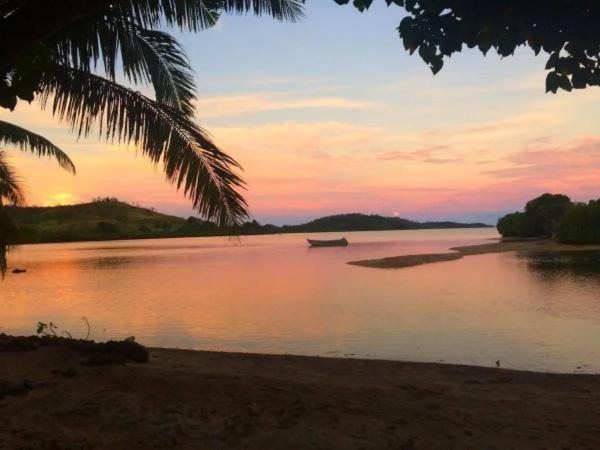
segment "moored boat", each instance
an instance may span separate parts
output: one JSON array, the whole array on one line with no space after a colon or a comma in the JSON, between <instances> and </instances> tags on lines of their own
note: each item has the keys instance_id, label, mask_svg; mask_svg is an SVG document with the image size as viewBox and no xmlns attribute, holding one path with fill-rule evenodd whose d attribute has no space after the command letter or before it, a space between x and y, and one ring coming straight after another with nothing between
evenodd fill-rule
<instances>
[{"instance_id":1,"label":"moored boat","mask_svg":"<svg viewBox=\"0 0 600 450\"><path fill-rule=\"evenodd\" d=\"M344 238L340 238L342 239L328 240L321 240L307 239L308 242L311 247L339 247L337 246L343 247L348 246L348 241Z\"/></svg>"}]
</instances>

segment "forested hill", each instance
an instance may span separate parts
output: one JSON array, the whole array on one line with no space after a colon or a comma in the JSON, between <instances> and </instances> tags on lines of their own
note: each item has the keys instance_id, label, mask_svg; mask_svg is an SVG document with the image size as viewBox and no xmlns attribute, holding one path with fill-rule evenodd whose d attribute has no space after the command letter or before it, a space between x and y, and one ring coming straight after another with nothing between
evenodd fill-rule
<instances>
[{"instance_id":1,"label":"forested hill","mask_svg":"<svg viewBox=\"0 0 600 450\"><path fill-rule=\"evenodd\" d=\"M19 226L21 235L20 243L39 243L149 238L207 236L234 234L248 235L255 234L342 231L364 231L487 227L483 224L464 224L452 222L428 222L422 223L400 218L358 214L347 214L323 217L304 224L289 226L262 225L255 221L248 222L235 229L221 229L209 222L192 217L188 219L162 214L150 209L134 206L112 198L85 204L50 207L8 207L9 212Z\"/></svg>"},{"instance_id":2,"label":"forested hill","mask_svg":"<svg viewBox=\"0 0 600 450\"><path fill-rule=\"evenodd\" d=\"M477 228L488 227L488 225L477 223L435 222L419 222L397 217L388 217L377 215L368 215L356 213L335 215L319 218L304 224L293 226L282 226L281 229L285 231L298 232L350 231L373 231L396 230L425 229L468 228Z\"/></svg>"}]
</instances>

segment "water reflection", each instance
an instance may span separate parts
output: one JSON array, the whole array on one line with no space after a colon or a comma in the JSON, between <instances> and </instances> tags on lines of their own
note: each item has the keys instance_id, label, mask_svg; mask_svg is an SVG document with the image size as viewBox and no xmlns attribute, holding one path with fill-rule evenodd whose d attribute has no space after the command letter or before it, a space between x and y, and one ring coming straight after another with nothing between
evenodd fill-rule
<instances>
[{"instance_id":1,"label":"water reflection","mask_svg":"<svg viewBox=\"0 0 600 450\"><path fill-rule=\"evenodd\" d=\"M567 277L578 278L591 278L592 282L600 281L600 251L562 251L560 252L540 252L518 255L522 258L527 259L527 263L530 270L535 273L548 280L555 278L563 278Z\"/></svg>"},{"instance_id":2,"label":"water reflection","mask_svg":"<svg viewBox=\"0 0 600 450\"><path fill-rule=\"evenodd\" d=\"M538 291L536 307L544 313L558 317L565 317L596 321L600 316L600 252L588 252L566 251L564 252L540 252L520 254L516 257L522 261L534 280ZM577 334L578 330L573 330L573 334Z\"/></svg>"},{"instance_id":3,"label":"water reflection","mask_svg":"<svg viewBox=\"0 0 600 450\"><path fill-rule=\"evenodd\" d=\"M149 241L23 246L14 256L14 263L29 269L25 276L9 276L0 286L0 328L15 333L32 333L38 320L55 322L75 335L85 334L80 317L89 317L93 338L104 339L132 336L149 345L226 350L325 355L331 354L491 365L501 358L503 366L546 370L571 371L587 363L590 371L600 370L600 291L597 277L586 270L583 275L551 267L558 264L545 254L525 258L507 254L473 256L455 261L397 270L377 270L346 265L349 260L405 254L439 252L453 246L487 241L494 234L494 230L431 230L403 232L345 233L351 244L348 248L308 249L303 235L254 236L236 243L220 238L174 239ZM339 236L317 235L324 238Z\"/></svg>"},{"instance_id":4,"label":"water reflection","mask_svg":"<svg viewBox=\"0 0 600 450\"><path fill-rule=\"evenodd\" d=\"M94 258L88 261L93 267L100 270L105 269L117 270L136 261L134 258L120 256L122 257L112 257Z\"/></svg>"}]
</instances>

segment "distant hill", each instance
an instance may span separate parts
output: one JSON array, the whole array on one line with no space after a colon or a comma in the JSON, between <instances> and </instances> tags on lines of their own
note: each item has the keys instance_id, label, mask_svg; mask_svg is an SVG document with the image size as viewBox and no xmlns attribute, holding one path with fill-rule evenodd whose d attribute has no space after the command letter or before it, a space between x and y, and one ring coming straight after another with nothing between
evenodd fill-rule
<instances>
[{"instance_id":1,"label":"distant hill","mask_svg":"<svg viewBox=\"0 0 600 450\"><path fill-rule=\"evenodd\" d=\"M287 232L312 232L335 231L375 231L394 230L429 229L466 228L478 228L487 227L489 226L481 223L432 222L419 222L397 217L386 217L378 215L368 215L356 213L346 214L328 216L316 219L305 224L293 226L282 226L281 229Z\"/></svg>"},{"instance_id":2,"label":"distant hill","mask_svg":"<svg viewBox=\"0 0 600 450\"><path fill-rule=\"evenodd\" d=\"M9 213L20 227L21 243L38 243L120 239L152 238L201 235L216 231L217 227L210 223L192 218L188 220L178 217L162 214L152 210L131 205L112 199L83 204L51 207L9 207Z\"/></svg>"},{"instance_id":3,"label":"distant hill","mask_svg":"<svg viewBox=\"0 0 600 450\"><path fill-rule=\"evenodd\" d=\"M255 221L248 222L234 229L221 229L212 223L192 217L185 219L179 217L162 214L150 209L135 206L112 199L106 199L99 201L76 205L49 207L8 207L9 212L18 224L21 232L21 243L39 243L151 238L209 236L235 234L247 235L285 233L343 231L368 231L455 228L476 228L489 226L481 223L429 222L422 223L396 217L385 217L376 215L346 214L323 217L304 224L288 226L262 225Z\"/></svg>"}]
</instances>

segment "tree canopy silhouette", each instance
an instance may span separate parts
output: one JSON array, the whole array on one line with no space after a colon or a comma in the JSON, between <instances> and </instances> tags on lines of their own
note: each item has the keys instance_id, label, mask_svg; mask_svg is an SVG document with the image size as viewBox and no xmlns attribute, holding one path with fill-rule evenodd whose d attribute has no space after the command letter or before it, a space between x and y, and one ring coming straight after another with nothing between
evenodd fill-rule
<instances>
[{"instance_id":1,"label":"tree canopy silhouette","mask_svg":"<svg viewBox=\"0 0 600 450\"><path fill-rule=\"evenodd\" d=\"M412 54L416 51L435 74L441 70L445 60L465 47L479 49L484 55L492 48L503 57L513 55L517 47L526 46L532 49L536 55L544 51L548 56L546 67L549 72L546 79L546 91L556 93L559 89L570 90L600 85L600 2L595 0L386 0L387 5L399 5L409 13L399 24L398 31L405 48ZM374 0L353 0L353 5L362 12L369 8ZM340 5L348 4L351 0L334 0Z\"/></svg>"},{"instance_id":2,"label":"tree canopy silhouette","mask_svg":"<svg viewBox=\"0 0 600 450\"><path fill-rule=\"evenodd\" d=\"M167 179L188 196L199 213L220 225L239 225L247 216L247 205L240 192L244 187L239 164L216 145L206 131L196 123L194 110L195 86L191 67L183 49L172 35L164 31L165 27L195 32L214 26L222 12L269 15L276 19L294 21L303 16L301 0L0 0L0 107L13 111L21 101L36 102L82 138L96 131L104 140L134 145L155 164L162 165ZM74 172L74 165L59 148L39 135L6 122L0 122L0 145L19 148L56 159L63 168ZM13 171L2 152L0 156L0 203L20 204L23 198ZM0 270L5 271L4 254L14 231L3 211L0 230ZM150 85L155 93L152 97L144 95L133 87ZM127 85L117 81L124 79Z\"/></svg>"},{"instance_id":3,"label":"tree canopy silhouette","mask_svg":"<svg viewBox=\"0 0 600 450\"><path fill-rule=\"evenodd\" d=\"M600 199L596 200L591 200L587 203L577 203L570 208L563 216L560 221L558 229L558 238L560 242L571 244L600 244Z\"/></svg>"},{"instance_id":4,"label":"tree canopy silhouette","mask_svg":"<svg viewBox=\"0 0 600 450\"><path fill-rule=\"evenodd\" d=\"M568 211L573 207L573 203L568 196L560 194L554 194L546 193L527 202L523 212L515 212L498 219L497 228L500 234L505 237L544 237L548 238L553 237L557 234L561 220Z\"/></svg>"}]
</instances>

